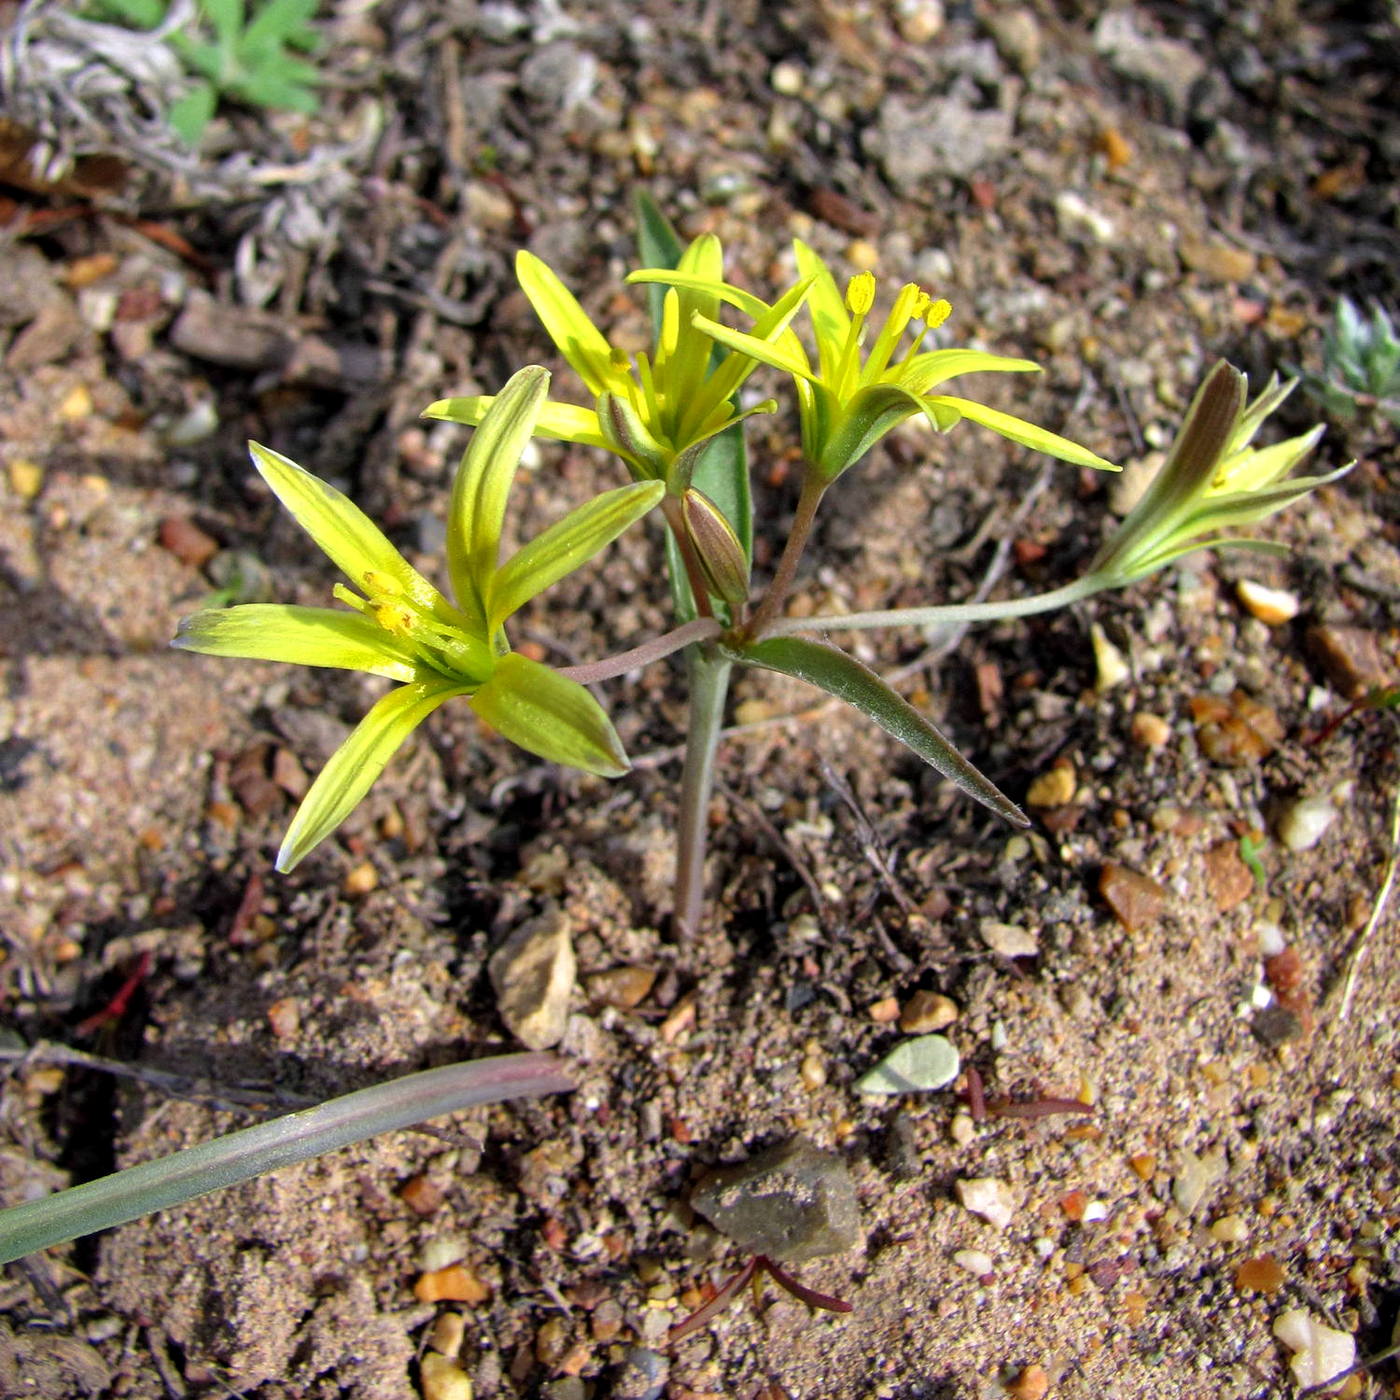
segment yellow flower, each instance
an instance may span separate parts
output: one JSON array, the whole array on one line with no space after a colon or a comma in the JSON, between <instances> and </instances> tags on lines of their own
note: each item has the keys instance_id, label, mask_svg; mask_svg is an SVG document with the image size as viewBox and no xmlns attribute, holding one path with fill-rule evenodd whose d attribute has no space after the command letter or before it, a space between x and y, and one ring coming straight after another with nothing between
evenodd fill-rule
<instances>
[{"instance_id":1,"label":"yellow flower","mask_svg":"<svg viewBox=\"0 0 1400 1400\"><path fill-rule=\"evenodd\" d=\"M253 462L274 493L354 586L334 585L334 595L352 610L259 603L201 612L182 620L173 645L193 652L365 671L400 683L377 702L319 774L300 806L279 852L277 868L288 872L348 816L413 729L447 699L464 695L480 717L515 743L547 759L610 777L627 771L627 759L612 725L592 695L576 682L510 650L501 624L525 603L599 551L658 501L664 489L657 483L634 483L606 493L576 509L500 564L499 553L508 491L549 385L548 371L532 366L512 377L485 416L455 478L447 534L447 561L455 602L414 569L373 522L341 492L277 453L252 443Z\"/></svg>"},{"instance_id":2,"label":"yellow flower","mask_svg":"<svg viewBox=\"0 0 1400 1400\"><path fill-rule=\"evenodd\" d=\"M778 305L786 306L795 293L808 303L817 351L815 368L796 335L771 321L775 310L731 286L682 272L651 268L631 275L630 281L664 283L734 304L756 319L754 332L743 332L718 323L711 311L695 310L691 322L721 346L790 373L797 389L804 456L821 479L829 482L859 460L879 439L904 420L922 411L937 431L946 432L964 417L1024 446L1079 465L1117 471L1111 463L1063 437L970 399L933 391L955 376L975 372L1035 372L1039 367L1032 362L968 349L920 350L925 337L948 317L952 307L912 283L904 284L866 353L870 316L875 301L876 281L868 271L852 277L843 298L829 268L813 250L799 240L794 245L801 280Z\"/></svg>"},{"instance_id":3,"label":"yellow flower","mask_svg":"<svg viewBox=\"0 0 1400 1400\"><path fill-rule=\"evenodd\" d=\"M1262 424L1295 387L1296 381L1280 383L1276 375L1246 408L1246 376L1222 360L1215 366L1195 396L1167 458L1140 501L1094 560L1089 572L1104 588L1132 582L1201 547L1227 545L1283 554L1283 546L1216 534L1267 518L1315 488L1335 481L1350 470L1350 465L1320 477L1285 478L1314 448L1324 430L1321 424L1306 433L1262 449L1250 445Z\"/></svg>"},{"instance_id":4,"label":"yellow flower","mask_svg":"<svg viewBox=\"0 0 1400 1400\"><path fill-rule=\"evenodd\" d=\"M693 279L698 286L668 290L663 300L659 328L652 352L631 357L608 342L575 298L546 264L526 250L517 253L516 272L521 286L554 343L594 398L593 409L552 401L543 405L536 430L543 437L608 448L624 459L636 478L664 480L674 496L684 492L699 451L718 433L751 413L772 410L771 401L742 412L735 409L735 394L758 363L748 355L716 354L713 341L695 326L696 318L714 317L728 289L722 280L722 248L714 235L704 235L690 244L679 261L680 277ZM742 306L755 316L753 339L780 336L802 303L803 289L796 289L771 309L743 293ZM493 401L487 396L441 400L425 410L428 417L471 424L479 422Z\"/></svg>"}]
</instances>

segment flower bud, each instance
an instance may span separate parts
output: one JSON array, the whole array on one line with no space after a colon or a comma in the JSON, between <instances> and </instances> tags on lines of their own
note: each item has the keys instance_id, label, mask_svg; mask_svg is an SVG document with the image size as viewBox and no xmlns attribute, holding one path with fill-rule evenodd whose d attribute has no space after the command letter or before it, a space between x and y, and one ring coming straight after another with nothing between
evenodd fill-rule
<instances>
[{"instance_id":1,"label":"flower bud","mask_svg":"<svg viewBox=\"0 0 1400 1400\"><path fill-rule=\"evenodd\" d=\"M686 531L711 591L732 608L739 609L747 601L749 590L749 564L738 536L718 506L702 492L693 487L687 489L682 498L682 512Z\"/></svg>"},{"instance_id":2,"label":"flower bud","mask_svg":"<svg viewBox=\"0 0 1400 1400\"><path fill-rule=\"evenodd\" d=\"M638 480L666 480L670 465L670 455L647 428L632 404L619 395L606 391L597 399L597 411L600 429L610 448L627 462Z\"/></svg>"}]
</instances>

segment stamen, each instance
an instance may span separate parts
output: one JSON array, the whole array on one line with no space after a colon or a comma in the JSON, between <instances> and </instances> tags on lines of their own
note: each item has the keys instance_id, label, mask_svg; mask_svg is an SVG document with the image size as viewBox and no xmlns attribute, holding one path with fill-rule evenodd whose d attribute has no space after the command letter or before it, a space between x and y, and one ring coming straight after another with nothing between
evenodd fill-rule
<instances>
[{"instance_id":1,"label":"stamen","mask_svg":"<svg viewBox=\"0 0 1400 1400\"><path fill-rule=\"evenodd\" d=\"M863 317L868 314L874 304L876 281L872 273L868 271L864 271L851 277L848 282L845 299L847 308L853 316Z\"/></svg>"}]
</instances>

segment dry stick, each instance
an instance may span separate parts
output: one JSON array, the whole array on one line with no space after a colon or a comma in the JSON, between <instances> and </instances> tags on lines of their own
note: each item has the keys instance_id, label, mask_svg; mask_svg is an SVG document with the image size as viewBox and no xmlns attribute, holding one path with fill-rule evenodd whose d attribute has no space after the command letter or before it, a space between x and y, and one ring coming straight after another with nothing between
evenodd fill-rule
<instances>
[{"instance_id":1,"label":"dry stick","mask_svg":"<svg viewBox=\"0 0 1400 1400\"><path fill-rule=\"evenodd\" d=\"M1392 814L1390 830L1391 849L1383 881L1374 903L1368 922L1356 941L1348 960L1348 969L1344 980L1342 1000L1337 1023L1344 1023L1348 1018L1356 986L1369 941L1377 928L1395 881L1400 858L1400 785L1397 785L1392 802Z\"/></svg>"}]
</instances>

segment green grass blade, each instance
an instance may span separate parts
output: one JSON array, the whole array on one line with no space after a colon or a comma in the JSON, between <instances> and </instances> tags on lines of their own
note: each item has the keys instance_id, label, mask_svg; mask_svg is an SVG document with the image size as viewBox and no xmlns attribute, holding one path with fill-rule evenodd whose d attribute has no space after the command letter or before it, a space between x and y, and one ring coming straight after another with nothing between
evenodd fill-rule
<instances>
[{"instance_id":1,"label":"green grass blade","mask_svg":"<svg viewBox=\"0 0 1400 1400\"><path fill-rule=\"evenodd\" d=\"M480 1104L568 1091L575 1087L561 1061L547 1054L523 1053L453 1064L366 1088L56 1194L0 1212L0 1263L123 1223L323 1153Z\"/></svg>"}]
</instances>

